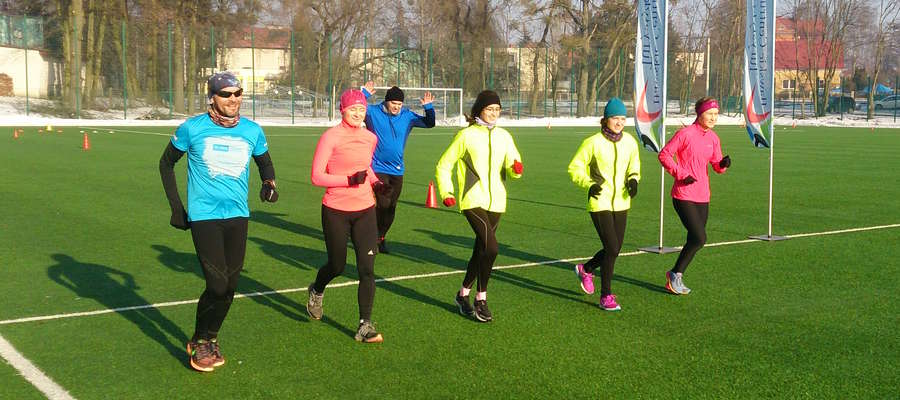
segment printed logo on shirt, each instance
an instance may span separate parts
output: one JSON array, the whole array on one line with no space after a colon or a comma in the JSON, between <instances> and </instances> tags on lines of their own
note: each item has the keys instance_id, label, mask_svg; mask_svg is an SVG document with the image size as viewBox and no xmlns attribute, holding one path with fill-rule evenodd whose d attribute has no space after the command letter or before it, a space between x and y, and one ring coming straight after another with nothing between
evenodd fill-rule
<instances>
[{"instance_id":1,"label":"printed logo on shirt","mask_svg":"<svg viewBox=\"0 0 900 400\"><path fill-rule=\"evenodd\" d=\"M215 178L220 175L223 175L236 178L240 177L246 169L248 159L250 152L249 144L241 138L217 137L209 137L204 139L203 161L206 163L210 177Z\"/></svg>"}]
</instances>

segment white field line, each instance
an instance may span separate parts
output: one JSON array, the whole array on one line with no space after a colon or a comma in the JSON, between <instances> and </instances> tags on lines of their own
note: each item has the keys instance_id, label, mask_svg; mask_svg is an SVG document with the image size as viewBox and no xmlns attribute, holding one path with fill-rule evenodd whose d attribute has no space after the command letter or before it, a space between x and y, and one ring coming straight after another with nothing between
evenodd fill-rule
<instances>
[{"instance_id":1,"label":"white field line","mask_svg":"<svg viewBox=\"0 0 900 400\"><path fill-rule=\"evenodd\" d=\"M196 304L198 300L194 299L159 303L99 310L51 315L19 318L0 321L0 325L9 325L30 322L42 321L123 312L152 308L159 308L182 305ZM899 228L900 224L884 225L799 234L784 235L788 238L799 238L840 234L884 229ZM376 282L390 282L463 274L465 270L447 271L376 279ZM526 267L570 262L589 259L592 257L578 257L573 258L524 263L493 267L497 270L513 269ZM260 292L236 294L234 298L245 298L306 291L307 287ZM704 246L713 247L761 242L754 239L709 243ZM329 285L330 288L353 286L358 285L359 281L348 281ZM618 254L621 256L633 256L643 254L650 254L639 251Z\"/></svg>"},{"instance_id":2,"label":"white field line","mask_svg":"<svg viewBox=\"0 0 900 400\"><path fill-rule=\"evenodd\" d=\"M13 346L0 335L0 356L5 360L23 376L29 382L50 400L75 400L67 391L52 380L13 347Z\"/></svg>"}]
</instances>

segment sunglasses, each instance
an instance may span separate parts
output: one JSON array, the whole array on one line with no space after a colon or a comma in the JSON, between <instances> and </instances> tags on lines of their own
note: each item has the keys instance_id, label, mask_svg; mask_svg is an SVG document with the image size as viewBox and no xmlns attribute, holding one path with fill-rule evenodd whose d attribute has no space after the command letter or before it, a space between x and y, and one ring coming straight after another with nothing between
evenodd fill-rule
<instances>
[{"instance_id":1,"label":"sunglasses","mask_svg":"<svg viewBox=\"0 0 900 400\"><path fill-rule=\"evenodd\" d=\"M232 92L224 90L220 90L214 94L222 98L228 98L232 96L233 95L236 97L241 97L242 95L243 90L242 88Z\"/></svg>"}]
</instances>

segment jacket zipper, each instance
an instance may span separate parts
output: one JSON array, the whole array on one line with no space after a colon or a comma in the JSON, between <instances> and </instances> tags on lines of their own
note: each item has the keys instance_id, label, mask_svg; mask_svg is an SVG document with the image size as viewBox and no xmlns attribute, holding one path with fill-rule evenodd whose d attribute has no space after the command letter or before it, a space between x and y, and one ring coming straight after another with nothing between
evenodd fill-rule
<instances>
[{"instance_id":1,"label":"jacket zipper","mask_svg":"<svg viewBox=\"0 0 900 400\"><path fill-rule=\"evenodd\" d=\"M616 189L616 185L617 165L618 152L617 146L615 142L611 142L613 146L614 150L613 178L612 182L613 190L611 200L611 212L615 212L614 204L617 193Z\"/></svg>"},{"instance_id":2,"label":"jacket zipper","mask_svg":"<svg viewBox=\"0 0 900 400\"><path fill-rule=\"evenodd\" d=\"M492 157L492 128L488 128L488 148L489 152L488 177L487 177L489 199L488 212L492 207L492 198L493 192L491 182Z\"/></svg>"}]
</instances>

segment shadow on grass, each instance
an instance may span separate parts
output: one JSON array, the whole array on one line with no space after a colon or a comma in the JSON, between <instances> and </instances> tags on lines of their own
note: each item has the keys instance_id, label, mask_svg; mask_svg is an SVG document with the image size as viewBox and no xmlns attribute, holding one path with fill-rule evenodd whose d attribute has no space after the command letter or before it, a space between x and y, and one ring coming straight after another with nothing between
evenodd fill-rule
<instances>
[{"instance_id":1,"label":"shadow on grass","mask_svg":"<svg viewBox=\"0 0 900 400\"><path fill-rule=\"evenodd\" d=\"M308 226L288 221L284 217L288 214L266 212L264 211L251 211L250 220L288 231L294 233L316 239L324 242L324 236L320 228L312 228Z\"/></svg>"},{"instance_id":2,"label":"shadow on grass","mask_svg":"<svg viewBox=\"0 0 900 400\"><path fill-rule=\"evenodd\" d=\"M257 237L249 237L249 241L259 244L260 250L272 258L286 264L291 265L304 270L316 270L320 266L325 264L327 260L327 255L324 251L311 249L298 246L281 244Z\"/></svg>"},{"instance_id":3,"label":"shadow on grass","mask_svg":"<svg viewBox=\"0 0 900 400\"><path fill-rule=\"evenodd\" d=\"M151 304L136 292L139 288L132 275L103 265L81 262L68 255L62 254L54 254L50 257L57 263L47 268L48 277L62 286L72 290L78 297L95 300L110 309ZM136 325L146 336L154 340L167 350L172 357L179 360L186 369L191 369L185 348L181 346L189 340L185 333L154 306L140 309L119 311L119 315Z\"/></svg>"},{"instance_id":4,"label":"shadow on grass","mask_svg":"<svg viewBox=\"0 0 900 400\"><path fill-rule=\"evenodd\" d=\"M192 253L178 252L166 246L157 244L150 247L159 252L158 259L162 264L176 272L191 273L205 281L197 256ZM270 293L270 294L248 297L259 304L270 308L293 320L303 322L308 321L305 311L305 304L300 304L282 293ZM253 293L274 292L274 289L245 275L242 270L239 280L237 293ZM202 292L203 286L199 286L198 291Z\"/></svg>"}]
</instances>

